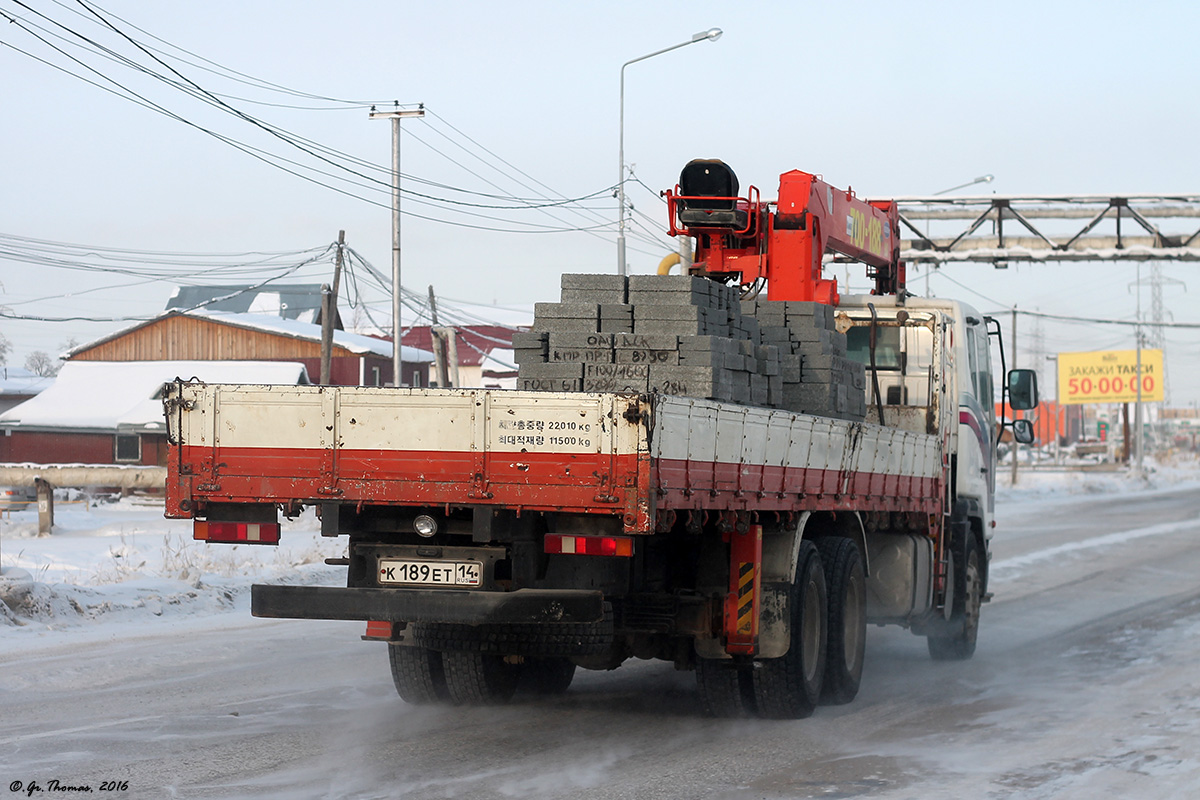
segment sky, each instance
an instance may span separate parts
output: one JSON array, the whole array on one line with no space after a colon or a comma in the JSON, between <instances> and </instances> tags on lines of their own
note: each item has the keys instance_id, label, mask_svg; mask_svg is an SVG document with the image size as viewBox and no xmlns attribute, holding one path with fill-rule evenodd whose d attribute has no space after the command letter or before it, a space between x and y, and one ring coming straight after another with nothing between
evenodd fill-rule
<instances>
[{"instance_id":1,"label":"sky","mask_svg":"<svg viewBox=\"0 0 1200 800\"><path fill-rule=\"evenodd\" d=\"M340 295L344 319L390 327L390 302L365 264L390 275L390 123L368 119L369 104L425 104L427 117L402 122L403 188L454 203L404 195L403 283L412 293L507 307L557 299L561 272L614 272L620 64L719 26L724 34L632 65L626 70L625 157L638 181L626 184L634 208L629 271L651 273L670 248L659 191L673 186L684 163L695 157L719 157L772 198L780 173L798 167L868 197L926 195L993 173L985 191L1008 195L1200 193L1200 160L1193 156L1200 109L1194 102L1200 6L1185 2L909 3L545 2L201 2L0 0L0 57L0 160L0 332L13 344L7 365L20 366L35 349L54 354L159 313L178 283L330 282L333 268L329 246L343 229L355 256ZM928 280L933 295L962 298L988 313L1018 307L1056 314L1133 320L1137 303L1134 264L988 266L949 265ZM1044 366L1046 353L1134 347L1131 328L1042 322L1018 320L1018 360ZM1167 369L1173 406L1200 402L1200 331L1167 331ZM1167 264L1166 310L1177 322L1200 322L1200 284L1188 264ZM96 45L223 102L225 110L96 52ZM29 264L30 239L75 245ZM114 94L129 90L178 118L169 117ZM861 271L851 272L850 289L867 288ZM274 167L201 129L274 161Z\"/></svg>"}]
</instances>

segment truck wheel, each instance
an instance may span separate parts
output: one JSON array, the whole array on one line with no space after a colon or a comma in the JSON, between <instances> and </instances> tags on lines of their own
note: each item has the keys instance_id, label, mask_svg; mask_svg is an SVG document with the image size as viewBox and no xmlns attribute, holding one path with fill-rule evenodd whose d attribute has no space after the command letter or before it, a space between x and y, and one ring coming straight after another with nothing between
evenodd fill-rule
<instances>
[{"instance_id":1,"label":"truck wheel","mask_svg":"<svg viewBox=\"0 0 1200 800\"><path fill-rule=\"evenodd\" d=\"M821 700L823 704L839 705L851 702L857 694L860 686L864 662L866 631L865 602L865 575L858 546L848 537L828 536L816 540L826 581L828 600L827 655Z\"/></svg>"},{"instance_id":2,"label":"truck wheel","mask_svg":"<svg viewBox=\"0 0 1200 800\"><path fill-rule=\"evenodd\" d=\"M513 696L519 676L519 667L506 662L503 656L474 652L444 652L442 656L449 699L456 705L485 705L506 703Z\"/></svg>"},{"instance_id":3,"label":"truck wheel","mask_svg":"<svg viewBox=\"0 0 1200 800\"><path fill-rule=\"evenodd\" d=\"M749 671L737 669L732 660L697 658L696 670L697 682L703 710L707 716L723 718L745 717L752 709L753 693Z\"/></svg>"},{"instance_id":4,"label":"truck wheel","mask_svg":"<svg viewBox=\"0 0 1200 800\"><path fill-rule=\"evenodd\" d=\"M969 660L975 652L982 599L982 575L979 551L975 537L967 526L963 525L951 549L950 569L953 580L952 611L950 620L946 624L945 629L927 637L927 642L930 655L934 660Z\"/></svg>"},{"instance_id":5,"label":"truck wheel","mask_svg":"<svg viewBox=\"0 0 1200 800\"><path fill-rule=\"evenodd\" d=\"M571 684L576 670L576 665L566 658L528 658L522 666L520 678L521 686L537 694L544 695L556 695L565 693Z\"/></svg>"},{"instance_id":6,"label":"truck wheel","mask_svg":"<svg viewBox=\"0 0 1200 800\"><path fill-rule=\"evenodd\" d=\"M401 699L410 704L425 704L446 701L449 697L441 654L426 648L396 645L389 645L389 657L394 684Z\"/></svg>"},{"instance_id":7,"label":"truck wheel","mask_svg":"<svg viewBox=\"0 0 1200 800\"><path fill-rule=\"evenodd\" d=\"M812 714L820 698L825 670L827 635L827 599L825 579L820 557L814 543L802 540L798 553L796 578L788 593L788 604L790 612L790 646L787 654L780 658L761 660L753 673L754 694L759 715L767 718L784 719L806 718Z\"/></svg>"}]
</instances>

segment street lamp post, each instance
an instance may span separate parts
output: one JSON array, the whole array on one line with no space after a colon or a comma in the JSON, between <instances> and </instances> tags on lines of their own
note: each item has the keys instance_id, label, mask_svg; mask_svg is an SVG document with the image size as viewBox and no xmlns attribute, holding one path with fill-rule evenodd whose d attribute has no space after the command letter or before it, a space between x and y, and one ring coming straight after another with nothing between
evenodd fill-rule
<instances>
[{"instance_id":1,"label":"street lamp post","mask_svg":"<svg viewBox=\"0 0 1200 800\"><path fill-rule=\"evenodd\" d=\"M945 194L964 188L982 183L991 183L994 179L994 175L989 173L975 178L968 182L935 192L930 196L939 196ZM931 264L925 268L925 296L930 297L930 290L929 279L934 266ZM926 239L930 238L929 220L927 218L926 233ZM927 209L932 211L931 207Z\"/></svg>"},{"instance_id":2,"label":"street lamp post","mask_svg":"<svg viewBox=\"0 0 1200 800\"><path fill-rule=\"evenodd\" d=\"M688 40L628 61L623 64L620 71L619 172L618 181L619 224L617 241L618 275L627 275L626 260L625 234L626 220L625 214L626 204L624 187L625 175L624 146L624 102L625 68L630 65L701 41L715 41L721 37L723 31L718 28L713 28L695 34Z\"/></svg>"},{"instance_id":3,"label":"street lamp post","mask_svg":"<svg viewBox=\"0 0 1200 800\"><path fill-rule=\"evenodd\" d=\"M393 379L392 386L401 387L401 333L401 242L400 235L401 223L400 200L400 123L403 118L414 117L424 117L425 113L422 103L418 109L401 110L397 106L393 111L377 112L372 105L369 119L390 119L392 131L392 286Z\"/></svg>"}]
</instances>

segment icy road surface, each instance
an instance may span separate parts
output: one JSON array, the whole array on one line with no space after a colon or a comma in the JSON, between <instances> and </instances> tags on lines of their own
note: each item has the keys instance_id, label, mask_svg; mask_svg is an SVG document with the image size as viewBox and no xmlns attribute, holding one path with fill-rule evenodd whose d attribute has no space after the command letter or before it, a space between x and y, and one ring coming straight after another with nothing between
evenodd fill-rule
<instances>
[{"instance_id":1,"label":"icy road surface","mask_svg":"<svg viewBox=\"0 0 1200 800\"><path fill-rule=\"evenodd\" d=\"M1118 480L1083 482L1029 475L1002 503L992 565L995 600L984 608L978 651L969 663L933 663L922 640L898 629L870 629L863 690L852 705L819 709L812 719L793 722L703 719L691 675L654 662L630 662L613 673L579 672L569 693L554 699L523 697L505 708L471 709L405 706L392 690L384 644L361 642L359 623L253 620L246 609L245 587L254 575L296 580L337 579L320 564L322 543L302 519L290 535L294 549L218 557L184 542L187 530L139 508L66 514L72 529L43 540L32 537L20 514L0 525L4 564L34 576L26 617L0 626L0 795L24 796L31 784L89 785L95 796L209 798L764 798L1179 798L1200 796L1200 494L1197 483L1164 484L1149 490ZM99 792L103 781L128 781L126 791Z\"/></svg>"}]
</instances>

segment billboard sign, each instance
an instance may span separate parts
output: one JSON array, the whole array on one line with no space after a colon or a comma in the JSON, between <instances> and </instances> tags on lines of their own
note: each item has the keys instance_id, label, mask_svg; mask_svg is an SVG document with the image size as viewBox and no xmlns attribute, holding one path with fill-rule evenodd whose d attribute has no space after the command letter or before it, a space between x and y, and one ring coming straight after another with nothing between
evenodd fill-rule
<instances>
[{"instance_id":1,"label":"billboard sign","mask_svg":"<svg viewBox=\"0 0 1200 800\"><path fill-rule=\"evenodd\" d=\"M1138 352L1134 350L1061 353L1057 355L1059 402L1063 404L1088 404L1133 402L1138 400ZM1145 349L1141 351L1141 400L1145 402L1160 402L1164 400L1162 351Z\"/></svg>"}]
</instances>

